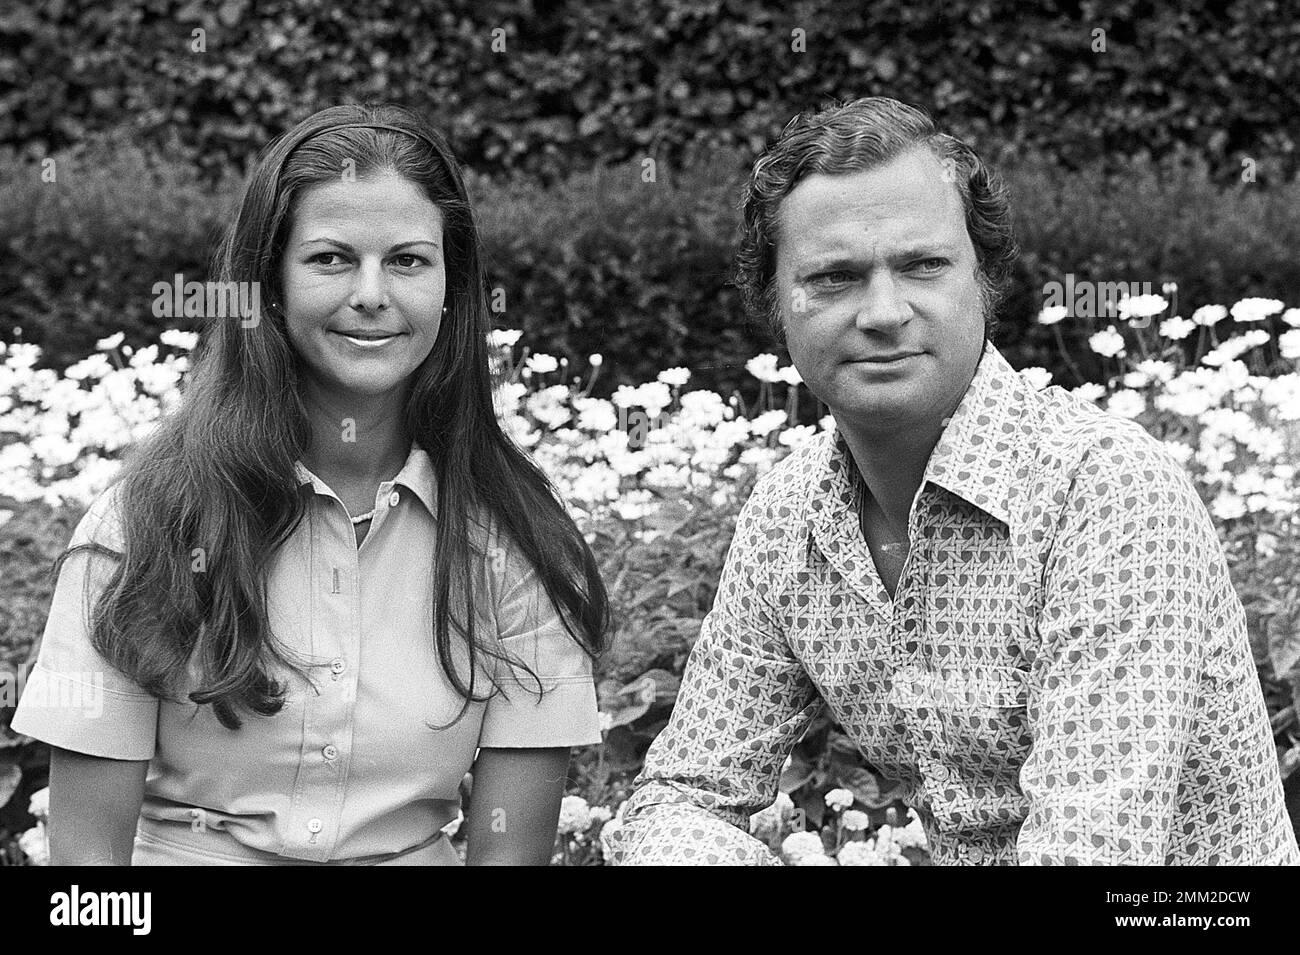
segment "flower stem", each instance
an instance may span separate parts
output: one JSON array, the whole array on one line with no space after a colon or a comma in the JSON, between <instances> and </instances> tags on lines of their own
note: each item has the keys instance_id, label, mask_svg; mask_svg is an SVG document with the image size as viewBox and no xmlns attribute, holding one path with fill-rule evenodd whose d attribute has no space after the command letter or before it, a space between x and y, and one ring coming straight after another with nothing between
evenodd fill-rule
<instances>
[{"instance_id":1,"label":"flower stem","mask_svg":"<svg viewBox=\"0 0 1300 955\"><path fill-rule=\"evenodd\" d=\"M1059 323L1055 323L1051 326L1055 335L1061 354L1071 371L1074 375L1078 384L1084 384L1086 380L1073 360L1070 355L1060 331L1059 327Z\"/></svg>"}]
</instances>

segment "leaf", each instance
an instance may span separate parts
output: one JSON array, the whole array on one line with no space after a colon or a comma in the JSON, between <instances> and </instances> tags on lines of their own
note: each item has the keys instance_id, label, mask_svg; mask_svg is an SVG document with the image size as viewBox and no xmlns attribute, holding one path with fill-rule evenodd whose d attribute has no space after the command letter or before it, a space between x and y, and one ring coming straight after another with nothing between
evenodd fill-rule
<instances>
[{"instance_id":1,"label":"leaf","mask_svg":"<svg viewBox=\"0 0 1300 955\"><path fill-rule=\"evenodd\" d=\"M22 769L16 764L6 759L0 761L0 807L5 806L9 801L20 784L22 777Z\"/></svg>"},{"instance_id":2,"label":"leaf","mask_svg":"<svg viewBox=\"0 0 1300 955\"><path fill-rule=\"evenodd\" d=\"M648 700L639 695L625 696L620 693L615 695L601 706L601 711L609 717L609 727L623 726L631 723L638 719L649 711L653 697Z\"/></svg>"},{"instance_id":3,"label":"leaf","mask_svg":"<svg viewBox=\"0 0 1300 955\"><path fill-rule=\"evenodd\" d=\"M653 705L665 703L670 705L675 702L681 679L665 670L656 668L648 671L626 685L618 688L615 680L603 681L600 687L601 708L610 718L612 727L626 725L645 715Z\"/></svg>"},{"instance_id":4,"label":"leaf","mask_svg":"<svg viewBox=\"0 0 1300 955\"><path fill-rule=\"evenodd\" d=\"M797 757L792 759L791 765L782 772L779 784L779 791L788 794L797 790L812 779L816 771L815 765Z\"/></svg>"},{"instance_id":5,"label":"leaf","mask_svg":"<svg viewBox=\"0 0 1300 955\"><path fill-rule=\"evenodd\" d=\"M1289 614L1279 614L1270 618L1267 624L1269 658L1272 663L1276 676L1281 680L1293 682L1300 678L1300 607Z\"/></svg>"},{"instance_id":6,"label":"leaf","mask_svg":"<svg viewBox=\"0 0 1300 955\"><path fill-rule=\"evenodd\" d=\"M827 749L833 760L837 762L848 762L854 764L860 763L862 759L860 750L848 735L837 729L828 734Z\"/></svg>"},{"instance_id":7,"label":"leaf","mask_svg":"<svg viewBox=\"0 0 1300 955\"><path fill-rule=\"evenodd\" d=\"M624 688L624 693L634 693L651 697L653 703L658 704L675 702L681 681L679 677L660 667L647 671Z\"/></svg>"},{"instance_id":8,"label":"leaf","mask_svg":"<svg viewBox=\"0 0 1300 955\"><path fill-rule=\"evenodd\" d=\"M903 784L898 781L885 779L869 769L858 767L845 767L836 771L836 777L839 785L853 792L856 799L872 809L882 809L894 803L899 797Z\"/></svg>"},{"instance_id":9,"label":"leaf","mask_svg":"<svg viewBox=\"0 0 1300 955\"><path fill-rule=\"evenodd\" d=\"M815 830L821 828L825 820L826 807L824 800L825 790L820 772L815 772L812 781L815 784L804 787L792 796L797 809L802 812L806 824Z\"/></svg>"}]
</instances>

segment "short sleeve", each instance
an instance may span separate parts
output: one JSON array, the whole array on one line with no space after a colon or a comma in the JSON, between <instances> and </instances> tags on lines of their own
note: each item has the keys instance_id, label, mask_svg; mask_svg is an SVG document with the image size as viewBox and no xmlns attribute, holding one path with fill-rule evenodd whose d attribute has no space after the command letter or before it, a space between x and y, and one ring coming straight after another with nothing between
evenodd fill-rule
<instances>
[{"instance_id":1,"label":"short sleeve","mask_svg":"<svg viewBox=\"0 0 1300 955\"><path fill-rule=\"evenodd\" d=\"M83 550L75 552L64 561L57 580L37 659L23 686L11 727L14 731L40 740L56 747L95 756L128 760L151 760L156 748L158 700L105 661L91 644L89 615L112 574L116 558ZM116 504L118 485L98 498L76 528L69 546L93 541L120 553L123 545Z\"/></svg>"},{"instance_id":2,"label":"short sleeve","mask_svg":"<svg viewBox=\"0 0 1300 955\"><path fill-rule=\"evenodd\" d=\"M539 677L535 681L526 671L502 662L498 670L501 690L487 702L479 743L480 747L515 748L565 747L600 743L601 735L592 661L585 649L568 633L536 573L521 552L513 545L495 551L499 585L494 591L501 594L496 611L498 634L502 647Z\"/></svg>"}]
</instances>

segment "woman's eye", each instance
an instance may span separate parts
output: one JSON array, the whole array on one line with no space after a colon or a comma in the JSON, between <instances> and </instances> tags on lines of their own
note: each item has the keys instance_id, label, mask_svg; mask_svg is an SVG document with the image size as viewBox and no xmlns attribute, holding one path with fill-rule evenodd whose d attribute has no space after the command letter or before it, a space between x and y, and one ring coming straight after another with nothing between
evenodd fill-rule
<instances>
[{"instance_id":1,"label":"woman's eye","mask_svg":"<svg viewBox=\"0 0 1300 955\"><path fill-rule=\"evenodd\" d=\"M341 256L335 252L322 252L314 255L308 260L309 263L318 264L324 266L333 266L341 263L334 261L326 261L332 259L341 259Z\"/></svg>"},{"instance_id":2,"label":"woman's eye","mask_svg":"<svg viewBox=\"0 0 1300 955\"><path fill-rule=\"evenodd\" d=\"M408 253L404 253L394 257L394 262L400 268L413 268L421 264L427 264L427 260L420 256Z\"/></svg>"}]
</instances>

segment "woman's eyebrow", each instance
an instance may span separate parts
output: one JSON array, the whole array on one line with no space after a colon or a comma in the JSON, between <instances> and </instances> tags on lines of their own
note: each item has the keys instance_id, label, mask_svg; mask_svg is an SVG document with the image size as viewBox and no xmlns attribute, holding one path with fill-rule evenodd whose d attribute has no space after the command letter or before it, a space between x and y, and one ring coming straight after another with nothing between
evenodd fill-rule
<instances>
[{"instance_id":1,"label":"woman's eyebrow","mask_svg":"<svg viewBox=\"0 0 1300 955\"><path fill-rule=\"evenodd\" d=\"M395 251L414 246L427 245L435 248L440 248L440 244L432 240L422 239L420 240L412 240L395 245L389 251Z\"/></svg>"},{"instance_id":2,"label":"woman's eyebrow","mask_svg":"<svg viewBox=\"0 0 1300 955\"><path fill-rule=\"evenodd\" d=\"M317 237L305 240L300 244L304 246L318 243L331 245L351 253L356 250L347 243L327 237ZM415 246L426 245L431 246L436 249L441 247L435 240L424 239L408 241L394 245L388 251L389 253Z\"/></svg>"}]
</instances>

